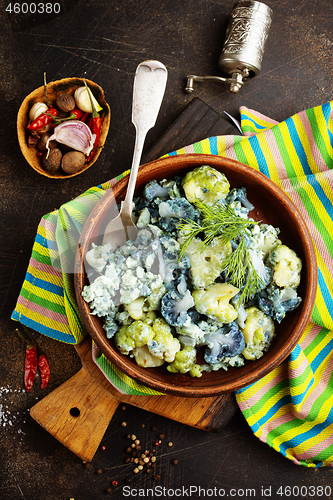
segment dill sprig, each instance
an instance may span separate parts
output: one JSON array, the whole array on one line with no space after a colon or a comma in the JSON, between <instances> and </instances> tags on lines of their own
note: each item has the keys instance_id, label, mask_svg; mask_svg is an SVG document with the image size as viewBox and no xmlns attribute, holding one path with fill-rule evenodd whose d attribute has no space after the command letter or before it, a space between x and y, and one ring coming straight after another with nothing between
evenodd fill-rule
<instances>
[{"instance_id":1,"label":"dill sprig","mask_svg":"<svg viewBox=\"0 0 333 500\"><path fill-rule=\"evenodd\" d=\"M194 203L200 212L202 221L201 223L190 220L185 220L179 227L184 241L181 246L180 257L185 255L188 247L195 238L202 234L204 234L200 251L202 251L211 244L212 240L216 237L220 238L224 244L232 241L238 245L224 261L222 270L226 272L226 279L232 284L242 290L239 300L239 304L248 300L254 295L256 289L262 281L255 268L248 248L246 242L249 236L248 228L254 225L258 224L258 222L239 217L230 206L217 204L209 205L199 200Z\"/></svg>"}]
</instances>

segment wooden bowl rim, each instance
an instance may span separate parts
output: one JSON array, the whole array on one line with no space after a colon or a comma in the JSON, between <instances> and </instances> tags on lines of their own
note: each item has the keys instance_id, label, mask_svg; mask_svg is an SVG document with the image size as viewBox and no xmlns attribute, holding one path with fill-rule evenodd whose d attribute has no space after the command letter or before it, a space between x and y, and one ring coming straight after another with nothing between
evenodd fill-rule
<instances>
[{"instance_id":1,"label":"wooden bowl rim","mask_svg":"<svg viewBox=\"0 0 333 500\"><path fill-rule=\"evenodd\" d=\"M52 174L43 169L32 153L36 154L37 150L35 147L29 148L27 144L27 132L25 128L29 121L28 116L29 110L31 106L37 99L45 102L44 86L38 87L25 97L19 109L17 117L17 132L19 145L22 153L28 164L38 173L46 177L54 179L67 179L78 175L84 172L96 162L103 148L108 133L111 113L108 103L106 102L103 89L96 83L86 78L87 86L97 89L101 97L98 100L103 109L101 113L102 123L101 132L98 144L98 148L92 159L79 171L73 174L57 173ZM75 89L84 84L83 78L75 77L65 78L47 83L48 88L73 84L73 88ZM38 96L43 95L43 97Z\"/></svg>"},{"instance_id":2,"label":"wooden bowl rim","mask_svg":"<svg viewBox=\"0 0 333 500\"><path fill-rule=\"evenodd\" d=\"M92 234L101 213L114 202L114 189L118 193L123 193L128 183L128 176L124 177L105 193L92 211L85 224L79 241L75 259L75 274L74 279L76 296L80 312L88 332L102 353L120 370L139 383L150 388L166 394L188 397L208 397L236 391L262 378L283 362L295 347L310 320L315 301L317 286L317 269L316 256L311 236L302 216L288 196L267 177L251 167L232 159L214 155L198 154L183 154L158 159L140 167L140 174L149 173L152 169L156 171L167 162L171 162L179 168L189 164L191 169L204 164L210 164L213 168L226 167L240 170L246 175L251 176L271 192L276 193L285 205L298 227L302 240L306 262L302 265L307 267L308 280L306 287L306 295L302 300L301 307L303 314L297 320L295 328L283 347L274 353L269 350L260 360L259 366L242 376L239 368L231 368L240 374L231 382L221 384L199 387L177 385L178 374L170 374L167 370L164 382L155 379L153 369L141 369L127 356L123 355L113 347L105 335L98 335L94 328L93 322L96 318L89 314L89 306L82 298L81 293L86 280L84 262L84 255L86 251L86 246L91 239ZM263 364L265 357L269 358L269 363ZM251 367L255 361L246 361ZM200 381L206 375L213 375L209 373L196 380ZM191 378L187 373L187 378Z\"/></svg>"}]
</instances>

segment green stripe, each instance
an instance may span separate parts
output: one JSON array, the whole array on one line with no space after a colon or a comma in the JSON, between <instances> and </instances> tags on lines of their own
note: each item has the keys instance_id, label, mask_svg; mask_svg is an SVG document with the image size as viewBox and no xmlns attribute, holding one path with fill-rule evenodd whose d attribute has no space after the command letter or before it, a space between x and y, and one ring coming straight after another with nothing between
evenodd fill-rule
<instances>
[{"instance_id":1,"label":"green stripe","mask_svg":"<svg viewBox=\"0 0 333 500\"><path fill-rule=\"evenodd\" d=\"M326 164L328 167L332 160L332 156L328 149L328 145L330 146L329 141L325 141L325 140L322 134L323 132L322 126L319 126L318 120L313 107L310 109L306 110L306 114L309 120L310 124L312 130L315 143ZM326 121L321 107L320 113L321 111L321 117L326 124ZM333 149L330 147L330 152Z\"/></svg>"},{"instance_id":2,"label":"green stripe","mask_svg":"<svg viewBox=\"0 0 333 500\"><path fill-rule=\"evenodd\" d=\"M203 153L202 145L201 142L198 142L193 145L194 152L197 154L199 154Z\"/></svg>"},{"instance_id":3,"label":"green stripe","mask_svg":"<svg viewBox=\"0 0 333 500\"><path fill-rule=\"evenodd\" d=\"M278 426L274 427L267 435L266 442L272 446L274 445L273 441L279 436L285 433L287 433L291 430L293 430L303 426L305 422L304 421L297 418L295 418L290 421L284 423ZM278 448L279 450L282 444L289 439L287 435L282 442L278 440L279 447ZM276 448L276 442L275 444L275 450Z\"/></svg>"},{"instance_id":4,"label":"green stripe","mask_svg":"<svg viewBox=\"0 0 333 500\"><path fill-rule=\"evenodd\" d=\"M272 387L261 397L259 401L252 405L250 409L247 409L242 412L245 414L247 413L249 417L256 414L256 413L261 411L264 404L277 395L280 391L289 386L289 381L288 379L284 379L276 384ZM273 404L278 404L279 401L277 401ZM282 395L280 399L286 396Z\"/></svg>"},{"instance_id":5,"label":"green stripe","mask_svg":"<svg viewBox=\"0 0 333 500\"><path fill-rule=\"evenodd\" d=\"M296 177L296 173L293 166L289 153L286 146L284 138L284 134L282 132L280 127L274 127L272 130L274 137L284 164L287 174L288 178ZM290 136L289 132L288 130L288 133Z\"/></svg>"},{"instance_id":6,"label":"green stripe","mask_svg":"<svg viewBox=\"0 0 333 500\"><path fill-rule=\"evenodd\" d=\"M63 305L59 305L53 302L52 301L28 291L27 289L23 288L22 287L20 294L21 296L30 301L37 304L38 305L57 313L64 315L66 318L66 314L65 309Z\"/></svg>"}]
</instances>

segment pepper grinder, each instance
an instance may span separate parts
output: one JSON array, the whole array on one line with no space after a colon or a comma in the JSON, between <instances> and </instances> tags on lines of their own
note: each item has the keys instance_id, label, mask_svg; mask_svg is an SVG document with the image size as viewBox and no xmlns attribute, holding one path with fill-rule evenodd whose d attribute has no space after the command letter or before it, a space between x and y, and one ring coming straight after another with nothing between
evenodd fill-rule
<instances>
[{"instance_id":1,"label":"pepper grinder","mask_svg":"<svg viewBox=\"0 0 333 500\"><path fill-rule=\"evenodd\" d=\"M199 82L210 80L229 83L231 92L237 93L245 82L247 78L252 78L260 73L264 49L272 19L272 10L265 4L261 2L252 0L240 0L234 5L228 25L222 52L219 58L218 66L227 77L211 76L204 76L188 75L185 91L190 93L194 91L194 81Z\"/></svg>"}]
</instances>

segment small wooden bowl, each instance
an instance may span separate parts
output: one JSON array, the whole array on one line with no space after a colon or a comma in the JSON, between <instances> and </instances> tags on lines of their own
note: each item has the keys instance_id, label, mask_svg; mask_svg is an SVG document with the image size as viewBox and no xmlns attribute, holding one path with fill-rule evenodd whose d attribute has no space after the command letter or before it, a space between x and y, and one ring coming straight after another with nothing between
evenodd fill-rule
<instances>
[{"instance_id":1,"label":"small wooden bowl","mask_svg":"<svg viewBox=\"0 0 333 500\"><path fill-rule=\"evenodd\" d=\"M75 264L75 280L76 296L82 317L89 333L101 351L114 365L131 377L144 385L164 393L187 397L196 397L211 396L234 391L257 381L276 367L289 355L299 340L310 319L315 300L317 284L317 266L315 253L311 237L302 217L287 195L282 192L271 180L255 170L236 161L216 156L195 154L166 157L140 167L137 183L137 191L150 180L155 179L172 178L177 175L183 176L186 172L205 163L226 174L232 188L246 186L249 200L256 208L250 213L254 219L280 228L281 232L279 236L282 242L294 249L302 260L303 265L301 281L298 292L302 299L300 306L288 314L281 324L276 324L276 335L269 349L262 358L254 361L246 361L243 367L202 374L201 378L192 378L187 374L170 374L164 366L157 368L141 368L129 357L121 354L106 337L99 318L90 314L89 306L82 298L82 289L88 282L85 270L84 256L93 241L100 244L106 223L112 218L112 212L115 205L114 196L118 202L124 198L129 177L123 178L101 198L86 222L79 241Z\"/></svg>"},{"instance_id":2,"label":"small wooden bowl","mask_svg":"<svg viewBox=\"0 0 333 500\"><path fill-rule=\"evenodd\" d=\"M86 163L80 171L72 174L67 174L61 171L56 173L50 173L43 169L41 159L36 156L38 151L36 147L29 147L27 142L28 134L26 127L29 122L29 111L35 102L46 102L45 91L44 85L36 89L27 96L22 103L19 109L17 119L17 131L19 144L23 155L32 168L40 174L50 178L61 179L66 179L80 174L92 166L96 161L103 147L108 133L110 120L110 108L105 100L103 89L98 85L90 80L86 79L87 84L103 109L100 113L102 123L100 136L97 150L90 162ZM75 77L58 80L47 84L48 96L51 104L54 104L59 93L67 93L73 95L76 89L84 85L84 79Z\"/></svg>"}]
</instances>

